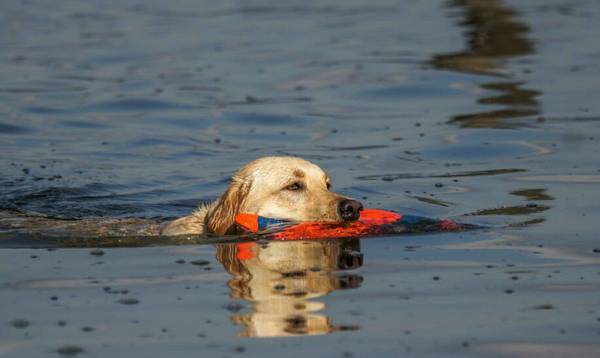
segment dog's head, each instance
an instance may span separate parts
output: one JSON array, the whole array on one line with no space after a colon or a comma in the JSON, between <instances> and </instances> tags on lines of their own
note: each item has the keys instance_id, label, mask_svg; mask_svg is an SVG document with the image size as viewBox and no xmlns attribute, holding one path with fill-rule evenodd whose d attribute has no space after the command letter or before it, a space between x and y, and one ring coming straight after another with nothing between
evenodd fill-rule
<instances>
[{"instance_id":1,"label":"dog's head","mask_svg":"<svg viewBox=\"0 0 600 358\"><path fill-rule=\"evenodd\" d=\"M358 219L362 204L345 196L330 191L331 185L329 176L318 166L300 158L292 157L265 157L256 160L246 165L233 176L232 181L226 191L214 206L208 212L206 218L206 227L211 233L222 234L230 233L235 227L235 216L239 213L251 213L266 217L299 221L350 221Z\"/></svg>"}]
</instances>

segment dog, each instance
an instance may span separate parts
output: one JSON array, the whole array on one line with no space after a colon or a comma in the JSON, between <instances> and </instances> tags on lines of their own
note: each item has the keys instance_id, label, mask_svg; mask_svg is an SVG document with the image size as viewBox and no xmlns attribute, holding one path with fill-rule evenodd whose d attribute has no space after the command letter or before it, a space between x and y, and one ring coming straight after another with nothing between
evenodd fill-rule
<instances>
[{"instance_id":1,"label":"dog","mask_svg":"<svg viewBox=\"0 0 600 358\"><path fill-rule=\"evenodd\" d=\"M235 216L240 213L246 213L284 220L301 221L320 221L337 222L357 220L363 207L361 203L346 196L332 192L330 177L318 166L302 158L282 156L283 157L264 157L252 161L234 174L228 187L219 199L207 205L202 206L190 215L166 223L161 229L161 234L165 236L185 235L209 233L219 235L236 234Z\"/></svg>"},{"instance_id":2,"label":"dog","mask_svg":"<svg viewBox=\"0 0 600 358\"><path fill-rule=\"evenodd\" d=\"M238 213L249 213L277 219L297 221L327 221L331 222L352 221L358 219L362 208L361 203L348 197L330 191L331 183L329 176L318 166L303 159L295 157L263 157L253 161L234 174L230 184L221 197L212 203L201 206L189 216L166 222L144 219L84 218L79 219L58 218L36 213L5 211L0 211L0 234L32 234L41 235L45 237L70 238L65 244L74 245L86 245L72 238L111 238L166 237L181 235L198 235L207 234L224 235L237 233L235 218Z\"/></svg>"}]
</instances>

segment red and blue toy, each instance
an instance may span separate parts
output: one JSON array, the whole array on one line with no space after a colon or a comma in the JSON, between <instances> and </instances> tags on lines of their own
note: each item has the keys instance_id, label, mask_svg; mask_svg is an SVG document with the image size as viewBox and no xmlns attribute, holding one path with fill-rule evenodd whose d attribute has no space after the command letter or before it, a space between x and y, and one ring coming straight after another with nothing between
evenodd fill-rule
<instances>
[{"instance_id":1,"label":"red and blue toy","mask_svg":"<svg viewBox=\"0 0 600 358\"><path fill-rule=\"evenodd\" d=\"M262 217L255 214L238 214L235 219L238 226L247 231L254 233L264 232L268 238L278 240L298 240L321 239L352 238L368 236L375 236L405 233L432 232L437 231L458 231L475 227L472 225L462 224L446 219L435 219L419 216L400 214L388 211L376 209L363 209L358 220L349 222L294 222Z\"/></svg>"}]
</instances>

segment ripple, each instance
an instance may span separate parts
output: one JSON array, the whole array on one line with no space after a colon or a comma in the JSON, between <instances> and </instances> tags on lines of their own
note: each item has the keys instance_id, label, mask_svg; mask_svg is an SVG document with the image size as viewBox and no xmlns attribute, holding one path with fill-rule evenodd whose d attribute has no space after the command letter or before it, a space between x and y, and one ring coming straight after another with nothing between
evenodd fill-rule
<instances>
[{"instance_id":1,"label":"ripple","mask_svg":"<svg viewBox=\"0 0 600 358\"><path fill-rule=\"evenodd\" d=\"M43 82L39 82L35 84L39 86L17 87L8 87L0 88L0 93L27 94L32 94L52 92L79 92L84 91L88 88L81 86L75 86L52 82L45 83Z\"/></svg>"},{"instance_id":2,"label":"ripple","mask_svg":"<svg viewBox=\"0 0 600 358\"><path fill-rule=\"evenodd\" d=\"M286 125L305 124L311 121L309 118L289 115L262 113L250 113L230 112L225 114L222 118L227 121L245 124L260 125L268 126L275 125Z\"/></svg>"},{"instance_id":3,"label":"ripple","mask_svg":"<svg viewBox=\"0 0 600 358\"><path fill-rule=\"evenodd\" d=\"M44 115L61 114L67 113L70 111L67 109L60 108L56 108L41 106L30 106L25 108L26 111L31 113Z\"/></svg>"},{"instance_id":4,"label":"ripple","mask_svg":"<svg viewBox=\"0 0 600 358\"><path fill-rule=\"evenodd\" d=\"M448 202L442 200L429 197L419 196L413 196L411 197L421 202L434 205L445 207L448 207L455 204Z\"/></svg>"},{"instance_id":5,"label":"ripple","mask_svg":"<svg viewBox=\"0 0 600 358\"><path fill-rule=\"evenodd\" d=\"M516 180L525 181L552 182L569 183L600 183L600 175L540 175L538 176L528 176L516 178Z\"/></svg>"},{"instance_id":6,"label":"ripple","mask_svg":"<svg viewBox=\"0 0 600 358\"><path fill-rule=\"evenodd\" d=\"M390 147L387 145L365 145L361 146L323 146L320 148L324 148L328 150L335 151L347 151L364 150L368 150L385 148Z\"/></svg>"},{"instance_id":7,"label":"ripple","mask_svg":"<svg viewBox=\"0 0 600 358\"><path fill-rule=\"evenodd\" d=\"M547 188L528 188L526 189L522 189L514 190L509 193L512 195L519 196L524 198L528 201L547 200L554 200L555 198L547 194Z\"/></svg>"},{"instance_id":8,"label":"ripple","mask_svg":"<svg viewBox=\"0 0 600 358\"><path fill-rule=\"evenodd\" d=\"M102 102L85 107L86 110L124 111L142 111L159 110L182 109L189 109L195 107L170 101L153 99L135 98L125 99Z\"/></svg>"},{"instance_id":9,"label":"ripple","mask_svg":"<svg viewBox=\"0 0 600 358\"><path fill-rule=\"evenodd\" d=\"M423 85L398 85L394 86L390 86L364 92L363 93L365 96L382 98L399 99L403 98L407 99L422 98L426 98L447 96L460 95L463 91L450 87Z\"/></svg>"},{"instance_id":10,"label":"ripple","mask_svg":"<svg viewBox=\"0 0 600 358\"><path fill-rule=\"evenodd\" d=\"M66 121L61 121L57 123L61 126L72 128L85 129L99 129L108 128L108 126L102 124L86 121L72 120L68 120Z\"/></svg>"},{"instance_id":11,"label":"ripple","mask_svg":"<svg viewBox=\"0 0 600 358\"><path fill-rule=\"evenodd\" d=\"M33 132L35 131L33 129L20 126L13 125L0 122L0 134L23 134Z\"/></svg>"},{"instance_id":12,"label":"ripple","mask_svg":"<svg viewBox=\"0 0 600 358\"><path fill-rule=\"evenodd\" d=\"M507 206L496 208L479 210L473 213L465 214L465 216L478 216L501 215L525 215L544 212L550 209L550 206L540 205L522 205L518 206Z\"/></svg>"},{"instance_id":13,"label":"ripple","mask_svg":"<svg viewBox=\"0 0 600 358\"><path fill-rule=\"evenodd\" d=\"M423 155L429 156L441 159L478 160L511 157L530 155L535 153L533 148L525 143L511 141L509 142L473 143L460 143L439 147L434 147L422 151Z\"/></svg>"},{"instance_id":14,"label":"ripple","mask_svg":"<svg viewBox=\"0 0 600 358\"><path fill-rule=\"evenodd\" d=\"M160 198L168 192L163 189L151 187L146 189L140 189L140 184L128 186L116 185L106 185L98 183L92 183L79 187L65 187L29 188L25 190L16 190L7 193L3 193L3 197L0 201L0 209L27 213L36 212L44 213L56 218L79 218L89 216L128 216L132 215L143 216L153 216L173 211L172 205L151 202L157 198ZM139 201L145 202L142 206Z\"/></svg>"},{"instance_id":15,"label":"ripple","mask_svg":"<svg viewBox=\"0 0 600 358\"><path fill-rule=\"evenodd\" d=\"M197 109L201 106L195 106L169 101L153 99L135 98L130 99L113 100L96 103L79 107L56 108L43 106L34 106L26 107L25 110L31 113L51 115L49 114L64 114L71 113L94 112L125 112L130 111L134 112L147 111L174 110L189 109Z\"/></svg>"},{"instance_id":16,"label":"ripple","mask_svg":"<svg viewBox=\"0 0 600 358\"><path fill-rule=\"evenodd\" d=\"M415 173L400 173L382 174L362 176L355 177L355 179L362 180L382 180L389 181L405 179L435 178L452 178L461 177L484 176L500 175L507 174L524 172L528 171L526 169L510 168L501 168L497 169L481 170L440 173L427 174Z\"/></svg>"},{"instance_id":17,"label":"ripple","mask_svg":"<svg viewBox=\"0 0 600 358\"><path fill-rule=\"evenodd\" d=\"M260 98L248 95L245 99L241 101L236 101L224 102L218 103L222 106L248 105L253 105L276 104L289 104L296 103L309 102L313 99L309 97L294 97L286 98L288 97L272 98Z\"/></svg>"}]
</instances>

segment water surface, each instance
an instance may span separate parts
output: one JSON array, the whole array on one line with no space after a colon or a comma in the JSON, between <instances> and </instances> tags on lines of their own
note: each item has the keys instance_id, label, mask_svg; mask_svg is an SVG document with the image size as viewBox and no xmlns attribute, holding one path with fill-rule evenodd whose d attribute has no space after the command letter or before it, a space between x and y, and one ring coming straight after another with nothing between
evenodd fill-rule
<instances>
[{"instance_id":1,"label":"water surface","mask_svg":"<svg viewBox=\"0 0 600 358\"><path fill-rule=\"evenodd\" d=\"M67 356L299 356L359 357L364 356L594 356L600 330L600 244L595 226L600 196L598 72L600 8L595 2L470 0L406 2L360 1L305 3L160 1L46 2L33 0L0 4L0 169L0 307L0 355L8 357ZM264 155L299 155L315 162L331 173L334 189L361 200L366 206L485 224L489 230L314 242L237 242L223 237L171 242L157 239L97 238L75 241L62 235L39 235L45 225L20 231L5 224L21 215L66 220L123 220L143 224L186 215L201 202L212 200L223 191L231 174L246 162Z\"/></svg>"}]
</instances>

